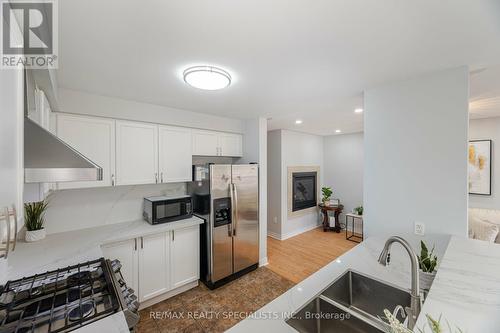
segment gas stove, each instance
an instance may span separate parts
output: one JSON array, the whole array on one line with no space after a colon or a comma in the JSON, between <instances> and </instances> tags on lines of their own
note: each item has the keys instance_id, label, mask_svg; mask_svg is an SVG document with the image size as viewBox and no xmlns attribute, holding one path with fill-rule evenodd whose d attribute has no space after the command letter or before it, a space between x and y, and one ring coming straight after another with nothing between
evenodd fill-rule
<instances>
[{"instance_id":1,"label":"gas stove","mask_svg":"<svg viewBox=\"0 0 500 333\"><path fill-rule=\"evenodd\" d=\"M110 261L102 258L96 260L8 282L0 289L0 333L44 332L69 332L118 312L123 311L129 327L132 331L139 319L138 310L139 305L132 289L127 287L120 272L121 265L118 260Z\"/></svg>"}]
</instances>

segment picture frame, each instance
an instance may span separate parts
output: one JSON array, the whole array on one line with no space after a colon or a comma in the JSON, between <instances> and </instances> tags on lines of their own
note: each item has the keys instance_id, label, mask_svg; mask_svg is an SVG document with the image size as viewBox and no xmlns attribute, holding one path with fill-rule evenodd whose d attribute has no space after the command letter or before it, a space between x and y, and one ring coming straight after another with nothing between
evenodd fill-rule
<instances>
[{"instance_id":1,"label":"picture frame","mask_svg":"<svg viewBox=\"0 0 500 333\"><path fill-rule=\"evenodd\" d=\"M468 182L469 194L475 195L492 196L492 147L493 143L492 140L470 140L468 146Z\"/></svg>"}]
</instances>

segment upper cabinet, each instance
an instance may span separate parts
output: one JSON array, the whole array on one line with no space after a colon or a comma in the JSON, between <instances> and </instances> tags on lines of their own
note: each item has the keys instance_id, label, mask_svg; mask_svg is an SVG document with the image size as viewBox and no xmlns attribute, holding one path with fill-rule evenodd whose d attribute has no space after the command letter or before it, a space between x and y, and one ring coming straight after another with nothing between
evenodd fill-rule
<instances>
[{"instance_id":1,"label":"upper cabinet","mask_svg":"<svg viewBox=\"0 0 500 333\"><path fill-rule=\"evenodd\" d=\"M115 121L110 119L69 115L63 114L58 114L56 121L57 136L86 157L99 165L103 170L103 179L99 181L66 182L57 184L59 189L80 188L106 186L112 186L115 167Z\"/></svg>"},{"instance_id":2,"label":"upper cabinet","mask_svg":"<svg viewBox=\"0 0 500 333\"><path fill-rule=\"evenodd\" d=\"M176 127L165 126L159 125L159 166L160 178L159 182L165 183L170 182L177 182L192 181L192 136L191 129Z\"/></svg>"},{"instance_id":3,"label":"upper cabinet","mask_svg":"<svg viewBox=\"0 0 500 333\"><path fill-rule=\"evenodd\" d=\"M116 185L153 184L158 182L158 125L126 121L116 121Z\"/></svg>"},{"instance_id":4,"label":"upper cabinet","mask_svg":"<svg viewBox=\"0 0 500 333\"><path fill-rule=\"evenodd\" d=\"M58 184L58 189L64 189L109 186L185 182L192 180L192 155L236 157L242 156L242 135L236 134L153 124L96 117L57 113L55 124L57 131L57 136L91 160L98 164L103 170L103 177L102 181L67 182ZM49 122L47 117L47 127Z\"/></svg>"},{"instance_id":5,"label":"upper cabinet","mask_svg":"<svg viewBox=\"0 0 500 333\"><path fill-rule=\"evenodd\" d=\"M242 157L242 135L236 134L210 131L198 130L193 130L193 155L204 156L217 156L238 157Z\"/></svg>"},{"instance_id":6,"label":"upper cabinet","mask_svg":"<svg viewBox=\"0 0 500 333\"><path fill-rule=\"evenodd\" d=\"M218 156L218 133L213 131L193 130L192 137L192 151L193 155L206 156Z\"/></svg>"}]
</instances>

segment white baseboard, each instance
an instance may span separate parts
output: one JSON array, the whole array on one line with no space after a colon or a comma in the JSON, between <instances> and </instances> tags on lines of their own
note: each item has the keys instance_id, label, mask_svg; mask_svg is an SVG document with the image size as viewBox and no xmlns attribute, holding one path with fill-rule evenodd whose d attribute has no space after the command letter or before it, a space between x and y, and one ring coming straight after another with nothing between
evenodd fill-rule
<instances>
[{"instance_id":1,"label":"white baseboard","mask_svg":"<svg viewBox=\"0 0 500 333\"><path fill-rule=\"evenodd\" d=\"M151 299L141 302L140 305L139 310L146 308L162 301L179 294L193 288L198 287L199 281L197 280L186 284L186 285L178 287L178 288L171 290L163 294L157 296Z\"/></svg>"},{"instance_id":2,"label":"white baseboard","mask_svg":"<svg viewBox=\"0 0 500 333\"><path fill-rule=\"evenodd\" d=\"M268 258L266 257L262 258L259 261L259 267L260 267L268 265Z\"/></svg>"},{"instance_id":3,"label":"white baseboard","mask_svg":"<svg viewBox=\"0 0 500 333\"><path fill-rule=\"evenodd\" d=\"M268 236L275 239L280 240L281 240L281 235L279 234L268 230L267 232L267 236Z\"/></svg>"},{"instance_id":4,"label":"white baseboard","mask_svg":"<svg viewBox=\"0 0 500 333\"><path fill-rule=\"evenodd\" d=\"M320 227L320 224L316 224L312 225L306 226L305 227L298 229L283 235L281 235L281 240L285 240L292 237L296 236L300 234L317 228Z\"/></svg>"},{"instance_id":5,"label":"white baseboard","mask_svg":"<svg viewBox=\"0 0 500 333\"><path fill-rule=\"evenodd\" d=\"M285 240L289 238L293 237L305 232L312 230L321 226L321 224L313 224L315 225L310 225L293 231L283 235L273 232L269 231L267 232L268 236L278 240Z\"/></svg>"}]
</instances>

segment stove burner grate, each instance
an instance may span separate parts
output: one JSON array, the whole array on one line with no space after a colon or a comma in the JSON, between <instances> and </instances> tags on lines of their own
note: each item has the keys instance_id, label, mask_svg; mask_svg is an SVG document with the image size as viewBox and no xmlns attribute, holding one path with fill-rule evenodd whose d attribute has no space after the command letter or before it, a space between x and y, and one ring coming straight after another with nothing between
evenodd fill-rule
<instances>
[{"instance_id":1,"label":"stove burner grate","mask_svg":"<svg viewBox=\"0 0 500 333\"><path fill-rule=\"evenodd\" d=\"M69 311L68 316L68 320L73 322L74 321L80 321L80 320L85 318L92 314L94 311L94 307L95 305L93 301L88 301L83 303Z\"/></svg>"}]
</instances>

